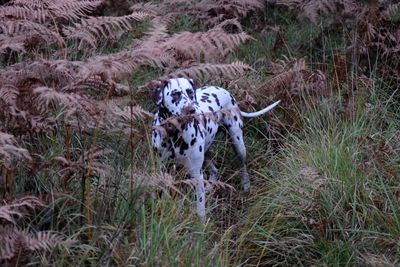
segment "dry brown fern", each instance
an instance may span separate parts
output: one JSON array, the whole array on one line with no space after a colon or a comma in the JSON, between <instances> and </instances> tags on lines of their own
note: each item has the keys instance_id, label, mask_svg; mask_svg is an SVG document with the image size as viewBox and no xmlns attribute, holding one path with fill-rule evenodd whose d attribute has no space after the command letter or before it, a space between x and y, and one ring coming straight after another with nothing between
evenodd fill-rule
<instances>
[{"instance_id":1,"label":"dry brown fern","mask_svg":"<svg viewBox=\"0 0 400 267\"><path fill-rule=\"evenodd\" d=\"M248 17L250 13L253 14L257 11L263 11L264 7L264 1L258 0L203 0L199 1L189 0L164 0L161 5L164 11L179 17L182 13L189 14L195 20L203 25L210 26L214 26L226 20L233 19L240 19Z\"/></svg>"},{"instance_id":2,"label":"dry brown fern","mask_svg":"<svg viewBox=\"0 0 400 267\"><path fill-rule=\"evenodd\" d=\"M31 157L29 153L26 149L20 147L17 142L14 136L10 134L6 133L0 131L0 167L3 166L8 167L8 168L14 165L16 165L16 161L19 160L31 160Z\"/></svg>"},{"instance_id":3,"label":"dry brown fern","mask_svg":"<svg viewBox=\"0 0 400 267\"><path fill-rule=\"evenodd\" d=\"M269 94L279 94L279 99L283 99L283 105L288 104L296 98L301 98L305 95L327 95L327 81L325 76L322 72L310 70L307 66L304 59L300 59L290 60L286 59L278 62L270 62L269 72L274 75L256 91L266 92Z\"/></svg>"},{"instance_id":4,"label":"dry brown fern","mask_svg":"<svg viewBox=\"0 0 400 267\"><path fill-rule=\"evenodd\" d=\"M300 20L306 20L310 21L315 24L319 24L324 16L331 15L335 14L336 15L340 12L345 12L351 14L351 16L355 16L353 12L359 7L357 1L353 0L298 0L278 0L273 2L274 5L283 6L297 13ZM324 24L328 24L325 21Z\"/></svg>"},{"instance_id":5,"label":"dry brown fern","mask_svg":"<svg viewBox=\"0 0 400 267\"><path fill-rule=\"evenodd\" d=\"M92 47L92 48L96 48L99 40L104 39L110 38L112 36L116 36L116 32L125 32L131 30L133 22L142 21L149 18L150 14L143 12L135 12L129 15L118 17L94 17L83 19L78 23L74 23L74 26L66 27L63 30L63 32L68 39L76 39L80 41L78 48L79 50L83 47L85 43Z\"/></svg>"},{"instance_id":6,"label":"dry brown fern","mask_svg":"<svg viewBox=\"0 0 400 267\"><path fill-rule=\"evenodd\" d=\"M113 152L113 151L109 149L105 150L94 148L84 153L82 157L80 157L75 160L69 160L61 156L54 158L54 161L61 165L59 174L61 175L61 183L64 185L72 179L76 178L80 178L84 175L88 174L90 169L90 176L94 176L105 177L109 176L110 171L110 167L104 161L105 156Z\"/></svg>"},{"instance_id":7,"label":"dry brown fern","mask_svg":"<svg viewBox=\"0 0 400 267\"><path fill-rule=\"evenodd\" d=\"M22 263L29 258L29 252L43 250L50 251L63 242L59 234L53 232L43 231L30 233L21 227L21 219L29 217L29 213L35 209L45 207L44 203L37 198L32 196L30 196L15 200L10 203L3 203L0 207L0 263L13 265L11 264Z\"/></svg>"},{"instance_id":8,"label":"dry brown fern","mask_svg":"<svg viewBox=\"0 0 400 267\"><path fill-rule=\"evenodd\" d=\"M194 33L188 32L182 32L174 35L166 40L161 46L166 50L172 49L177 53L177 57L186 60L191 59L210 61L219 61L229 53L237 49L245 41L252 39L252 37L245 33L230 34L219 27L217 27L206 32L198 32Z\"/></svg>"},{"instance_id":9,"label":"dry brown fern","mask_svg":"<svg viewBox=\"0 0 400 267\"><path fill-rule=\"evenodd\" d=\"M123 79L142 66L150 66L161 67L171 61L172 61L172 56L161 49L157 47L147 48L139 48L141 47L130 50L116 53L105 56L97 56L90 59L81 67L79 75L85 78L94 75L99 75L106 81L115 81L115 79Z\"/></svg>"},{"instance_id":10,"label":"dry brown fern","mask_svg":"<svg viewBox=\"0 0 400 267\"><path fill-rule=\"evenodd\" d=\"M120 118L115 112L122 114L123 105L117 106L115 102L110 102L110 98L124 96L129 92L129 87L116 81L117 75L121 74L122 69L117 69L116 74L111 66L118 63L110 59L110 65L101 65L97 58L94 62L74 62L62 60L56 61L39 61L29 64L17 64L0 72L0 76L5 83L0 89L0 101L2 105L0 109L0 119L10 122L6 130L14 133L25 134L32 132L45 132L54 130L56 126L55 122L57 121L73 125L81 124L83 128L101 127L107 128L112 127L112 116L115 116L115 120L119 122ZM92 65L99 65L91 70ZM142 116L143 112L136 114Z\"/></svg>"},{"instance_id":11,"label":"dry brown fern","mask_svg":"<svg viewBox=\"0 0 400 267\"><path fill-rule=\"evenodd\" d=\"M212 64L208 63L204 64L196 64L185 68L181 68L159 79L161 80L165 80L169 78L181 77L194 78L205 82L213 80L220 80L224 81L236 79L244 74L246 71L253 70L250 66L246 64L239 61L228 64Z\"/></svg>"},{"instance_id":12,"label":"dry brown fern","mask_svg":"<svg viewBox=\"0 0 400 267\"><path fill-rule=\"evenodd\" d=\"M60 47L64 46L64 39L60 33L62 28L70 21L75 21L94 11L103 1L80 1L72 0L68 1L64 0L56 1L47 0L39 1L28 1L22 0L20 1L11 1L7 4L0 7L0 53L19 52L25 52L27 48L38 47L51 50L49 44L56 43Z\"/></svg>"},{"instance_id":13,"label":"dry brown fern","mask_svg":"<svg viewBox=\"0 0 400 267\"><path fill-rule=\"evenodd\" d=\"M216 25L226 20L231 19L239 19L247 17L248 15L257 11L263 11L264 7L264 1L256 0L203 0L193 5L194 13L198 20L206 23L209 25Z\"/></svg>"},{"instance_id":14,"label":"dry brown fern","mask_svg":"<svg viewBox=\"0 0 400 267\"><path fill-rule=\"evenodd\" d=\"M336 0L332 1L324 0L276 0L273 5L284 6L298 14L299 20L307 20L319 25L327 30L331 29L335 31L339 29L349 35L354 36L351 41L348 47L348 53L355 55L353 60L364 59L367 61L374 57L383 59L386 63L379 67L379 70L385 77L395 81L400 80L399 66L400 58L400 44L399 23L396 19L396 16L399 12L400 4L387 1L377 1L367 2L351 0Z\"/></svg>"},{"instance_id":15,"label":"dry brown fern","mask_svg":"<svg viewBox=\"0 0 400 267\"><path fill-rule=\"evenodd\" d=\"M155 3L149 2L139 2L141 3L137 3L130 6L130 10L133 12L146 12L146 13L154 15L154 16L165 15L164 12L165 11L162 6Z\"/></svg>"},{"instance_id":16,"label":"dry brown fern","mask_svg":"<svg viewBox=\"0 0 400 267\"><path fill-rule=\"evenodd\" d=\"M270 97L275 98L282 99L281 106L285 109L284 119L272 119L269 124L269 132L275 136L279 141L286 131L288 127L295 129L301 128L302 122L300 112L300 107L312 105L320 100L322 97L327 96L331 93L330 88L328 85L326 75L320 71L316 71L309 68L306 64L304 59L298 59L290 60L286 59L281 61L269 63L269 71L273 76L266 82L254 90L252 94L258 101L262 105L270 101ZM283 120L287 123L285 125L281 124Z\"/></svg>"},{"instance_id":17,"label":"dry brown fern","mask_svg":"<svg viewBox=\"0 0 400 267\"><path fill-rule=\"evenodd\" d=\"M21 19L44 23L50 20L60 18L71 20L79 19L80 17L92 12L103 2L101 1L93 1L63 0L57 1L47 0L39 1L19 0L11 1L6 5L0 7L1 18L12 19Z\"/></svg>"}]
</instances>

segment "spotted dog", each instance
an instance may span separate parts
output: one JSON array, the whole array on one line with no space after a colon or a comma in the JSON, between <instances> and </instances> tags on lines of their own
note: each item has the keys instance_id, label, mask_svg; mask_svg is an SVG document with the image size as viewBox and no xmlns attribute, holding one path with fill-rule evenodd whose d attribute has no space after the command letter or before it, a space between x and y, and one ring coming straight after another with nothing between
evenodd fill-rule
<instances>
[{"instance_id":1,"label":"spotted dog","mask_svg":"<svg viewBox=\"0 0 400 267\"><path fill-rule=\"evenodd\" d=\"M257 112L247 113L240 110L234 97L223 88L214 86L207 86L194 90L193 80L184 78L176 78L158 84L153 92L153 99L158 107L153 123L152 144L162 158L170 158L183 165L193 179L197 179L196 190L197 212L202 219L205 215L205 197L204 178L202 169L203 165L207 166L210 180L215 180L217 176L217 169L206 153L217 133L219 126L223 126L227 131L241 165L240 174L243 187L245 191L249 190L250 183L245 163L246 157L246 149L244 143L242 130L243 124L242 117L257 117L269 111L280 103L278 101Z\"/></svg>"}]
</instances>

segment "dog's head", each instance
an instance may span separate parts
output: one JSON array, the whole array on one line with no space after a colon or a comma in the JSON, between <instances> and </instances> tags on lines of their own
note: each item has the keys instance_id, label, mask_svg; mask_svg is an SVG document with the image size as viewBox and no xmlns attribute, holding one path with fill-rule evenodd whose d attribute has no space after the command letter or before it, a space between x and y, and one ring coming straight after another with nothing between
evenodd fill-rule
<instances>
[{"instance_id":1,"label":"dog's head","mask_svg":"<svg viewBox=\"0 0 400 267\"><path fill-rule=\"evenodd\" d=\"M194 84L192 79L180 78L169 79L169 80L165 82L158 82L158 84L155 84L153 94L153 99L156 104L159 108L165 109L170 115L174 116L178 116L184 114L191 114L195 113L196 97L195 98Z\"/></svg>"}]
</instances>

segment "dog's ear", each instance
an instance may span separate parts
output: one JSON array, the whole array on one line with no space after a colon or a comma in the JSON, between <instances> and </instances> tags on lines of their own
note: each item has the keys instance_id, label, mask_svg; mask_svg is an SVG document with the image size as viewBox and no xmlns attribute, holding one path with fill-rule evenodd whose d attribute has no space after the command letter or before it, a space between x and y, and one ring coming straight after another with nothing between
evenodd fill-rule
<instances>
[{"instance_id":1,"label":"dog's ear","mask_svg":"<svg viewBox=\"0 0 400 267\"><path fill-rule=\"evenodd\" d=\"M162 90L165 86L165 83L162 81L156 80L158 81L151 81L149 85L149 89L151 90L151 94L153 101L157 106L161 105L163 98L162 94Z\"/></svg>"},{"instance_id":2,"label":"dog's ear","mask_svg":"<svg viewBox=\"0 0 400 267\"><path fill-rule=\"evenodd\" d=\"M191 84L193 89L196 89L196 87L195 83L193 79L188 79L190 83Z\"/></svg>"}]
</instances>

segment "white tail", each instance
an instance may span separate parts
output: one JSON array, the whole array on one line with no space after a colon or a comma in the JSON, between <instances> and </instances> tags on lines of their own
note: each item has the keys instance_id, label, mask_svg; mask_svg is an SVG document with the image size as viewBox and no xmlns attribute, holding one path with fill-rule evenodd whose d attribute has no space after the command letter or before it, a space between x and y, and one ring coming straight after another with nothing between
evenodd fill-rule
<instances>
[{"instance_id":1,"label":"white tail","mask_svg":"<svg viewBox=\"0 0 400 267\"><path fill-rule=\"evenodd\" d=\"M259 111L250 113L245 112L241 111L240 111L242 116L252 118L257 117L264 114L265 113L269 111L278 105L281 101L282 100L279 100L274 103Z\"/></svg>"}]
</instances>

